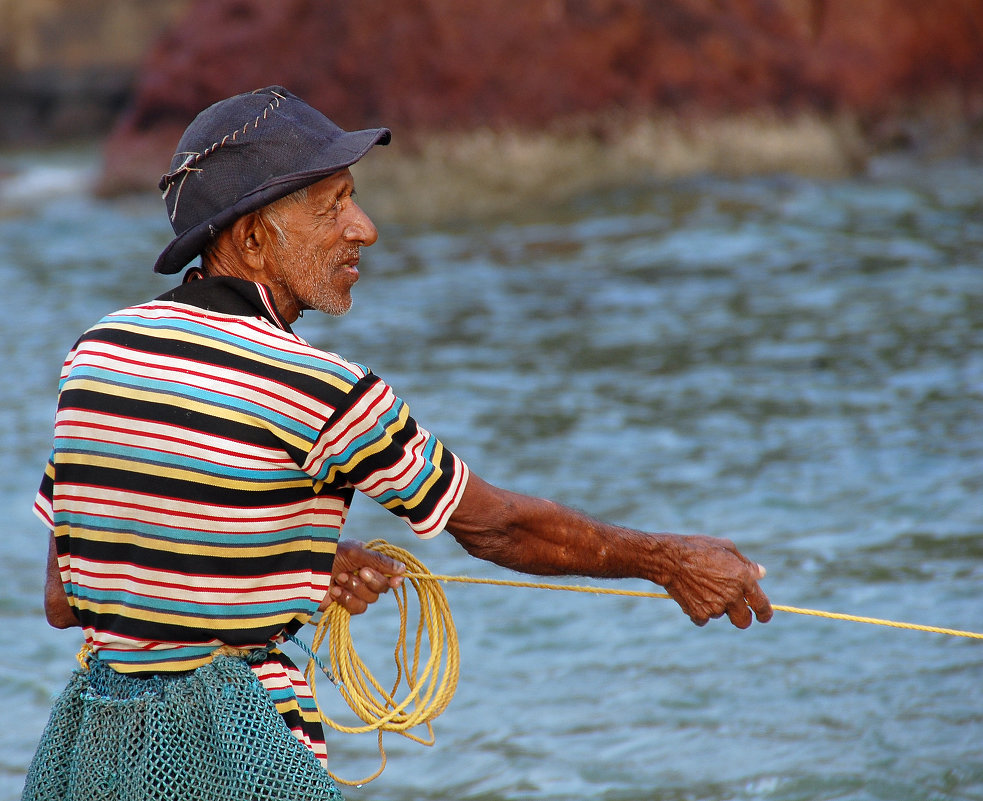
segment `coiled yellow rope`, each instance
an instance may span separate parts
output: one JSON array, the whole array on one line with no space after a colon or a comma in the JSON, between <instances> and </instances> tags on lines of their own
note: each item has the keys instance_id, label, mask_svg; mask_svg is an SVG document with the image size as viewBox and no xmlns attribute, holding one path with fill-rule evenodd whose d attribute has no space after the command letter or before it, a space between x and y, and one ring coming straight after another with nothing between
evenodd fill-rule
<instances>
[{"instance_id":1,"label":"coiled yellow rope","mask_svg":"<svg viewBox=\"0 0 983 801\"><path fill-rule=\"evenodd\" d=\"M383 732L394 732L427 746L434 744L432 721L445 710L456 690L460 664L458 639L448 603L440 584L429 579L429 571L412 554L382 540L373 540L368 547L404 563L407 567L406 581L394 592L399 612L399 632L394 653L396 676L392 689L387 691L372 674L354 650L349 629L350 614L337 603L329 605L316 627L311 647L316 654L327 635L331 670L349 707L366 724L362 726L344 726L329 718L321 711L321 720L336 730L349 733L377 732L381 764L375 773L359 781L345 780L331 773L336 782L359 786L376 778L385 769L386 757L382 742ZM415 588L419 609L411 657L407 645L409 608L407 584ZM306 675L316 703L316 662L312 659L307 665ZM421 725L426 725L427 738L415 735L409 730ZM421 656L424 632L426 633L428 656L424 662ZM401 701L396 696L404 681L409 691Z\"/></svg>"},{"instance_id":2,"label":"coiled yellow rope","mask_svg":"<svg viewBox=\"0 0 983 801\"><path fill-rule=\"evenodd\" d=\"M352 733L378 732L380 765L375 773L359 781L345 780L331 773L335 781L348 785L361 786L379 776L387 765L382 740L383 732L394 732L427 746L434 744L432 721L446 709L456 690L460 665L457 635L447 600L440 583L449 582L557 590L648 598L672 599L669 594L591 586L567 585L432 574L412 554L383 540L373 540L368 546L407 565L404 584L394 592L399 612L399 633L394 653L397 676L391 692L382 687L355 652L349 629L350 614L338 604L331 604L319 620L311 647L316 654L327 635L331 670L348 705L366 725L347 726L336 723L321 712L322 720L337 731ZM776 611L970 638L983 639L981 633L779 605L772 605ZM415 589L419 606L412 658L407 649L408 599L407 582ZM306 675L316 703L316 662L312 659L307 665ZM427 637L429 657L421 665L421 653L424 631ZM427 728L427 738L414 735L408 730L421 725ZM404 680L409 692L403 700L397 700L396 695Z\"/></svg>"}]
</instances>

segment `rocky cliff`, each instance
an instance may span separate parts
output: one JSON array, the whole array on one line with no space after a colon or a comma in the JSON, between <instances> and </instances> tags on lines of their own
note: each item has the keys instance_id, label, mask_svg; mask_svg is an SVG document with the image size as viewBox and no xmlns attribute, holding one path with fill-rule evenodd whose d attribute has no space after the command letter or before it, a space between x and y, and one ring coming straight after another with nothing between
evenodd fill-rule
<instances>
[{"instance_id":1,"label":"rocky cliff","mask_svg":"<svg viewBox=\"0 0 983 801\"><path fill-rule=\"evenodd\" d=\"M790 161L827 171L852 168L872 149L974 139L983 121L983 0L473 0L277 0L193 0L156 4L106 0L101 5L131 12L131 24L163 28L136 73L133 92L106 145L106 188L152 187L183 127L201 108L226 95L276 83L285 85L346 126L387 125L395 130L394 151L415 156L426 169L453 157L469 168L512 149L512 168L538 167L559 141L565 154L553 176L557 181L610 145L618 143L626 171L787 167ZM62 10L78 26L98 0L32 0L31 7ZM110 53L101 35L95 47Z\"/></svg>"},{"instance_id":2,"label":"rocky cliff","mask_svg":"<svg viewBox=\"0 0 983 801\"><path fill-rule=\"evenodd\" d=\"M481 125L542 126L563 117L609 109L726 113L764 107L785 111L854 109L874 118L945 86L963 94L983 86L983 0L610 0L361 0L355 3L338 0L197 0L184 19L159 42L145 68L127 130L140 131L163 122L183 123L206 104L229 93L279 80L352 126L386 121L401 127L466 129Z\"/></svg>"}]
</instances>

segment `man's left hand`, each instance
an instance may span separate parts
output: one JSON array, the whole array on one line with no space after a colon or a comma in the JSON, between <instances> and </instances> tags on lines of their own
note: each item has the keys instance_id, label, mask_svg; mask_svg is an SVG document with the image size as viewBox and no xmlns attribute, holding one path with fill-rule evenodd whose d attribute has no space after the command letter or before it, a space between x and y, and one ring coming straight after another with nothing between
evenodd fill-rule
<instances>
[{"instance_id":1,"label":"man's left hand","mask_svg":"<svg viewBox=\"0 0 983 801\"><path fill-rule=\"evenodd\" d=\"M332 584L320 606L322 611L332 603L338 603L353 615L362 613L384 593L401 585L406 567L403 563L368 548L361 542L349 539L339 541L332 572Z\"/></svg>"}]
</instances>

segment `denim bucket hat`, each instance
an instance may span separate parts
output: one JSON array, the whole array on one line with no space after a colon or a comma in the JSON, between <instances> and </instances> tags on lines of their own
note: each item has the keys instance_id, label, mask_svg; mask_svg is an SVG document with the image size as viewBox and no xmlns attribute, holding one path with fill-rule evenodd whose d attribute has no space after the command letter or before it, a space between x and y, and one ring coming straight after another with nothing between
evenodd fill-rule
<instances>
[{"instance_id":1,"label":"denim bucket hat","mask_svg":"<svg viewBox=\"0 0 983 801\"><path fill-rule=\"evenodd\" d=\"M347 132L283 87L273 86L225 99L202 111L185 130L167 172L159 183L175 237L158 257L153 270L160 273L177 273L207 246L216 234L242 216L354 164L376 144L388 145L392 135L386 127Z\"/></svg>"}]
</instances>

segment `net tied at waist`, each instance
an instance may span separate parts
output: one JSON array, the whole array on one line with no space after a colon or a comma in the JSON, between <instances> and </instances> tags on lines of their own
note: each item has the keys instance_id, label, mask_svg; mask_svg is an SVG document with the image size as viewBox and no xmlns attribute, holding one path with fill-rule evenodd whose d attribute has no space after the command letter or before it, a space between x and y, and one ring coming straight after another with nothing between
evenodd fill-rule
<instances>
[{"instance_id":1,"label":"net tied at waist","mask_svg":"<svg viewBox=\"0 0 983 801\"><path fill-rule=\"evenodd\" d=\"M243 648L227 645L221 646L212 651L211 655L213 659L223 656L241 659L251 665L261 664L267 660L274 646L272 643L265 646L252 648Z\"/></svg>"},{"instance_id":2,"label":"net tied at waist","mask_svg":"<svg viewBox=\"0 0 983 801\"><path fill-rule=\"evenodd\" d=\"M213 659L220 656L225 656L243 659L249 665L261 664L268 659L271 651L275 646L275 642L271 641L264 646L245 648L228 645L223 645L212 651L210 655ZM84 642L76 656L77 661L82 669L88 669L90 660L97 657L97 652L89 642ZM296 638L291 635L285 635L291 640L296 642Z\"/></svg>"},{"instance_id":3,"label":"net tied at waist","mask_svg":"<svg viewBox=\"0 0 983 801\"><path fill-rule=\"evenodd\" d=\"M249 663L267 659L269 648L232 649L218 648L210 663L184 673L157 673L142 677L119 673L90 653L57 700L28 773L22 801L61 799L111 799L115 801L142 801L150 797L164 801L227 801L231 798L249 798L258 801L308 800L343 801L341 794L317 758L291 733Z\"/></svg>"},{"instance_id":4,"label":"net tied at waist","mask_svg":"<svg viewBox=\"0 0 983 801\"><path fill-rule=\"evenodd\" d=\"M269 657L272 650L278 646L276 640L272 640L264 646L252 647L247 648L227 645L220 646L211 652L212 659L221 656L225 656L242 659L249 665L256 665L264 663ZM339 682L327 667L307 644L292 634L284 632L282 636L300 647L326 676L338 687ZM87 671L91 659L98 653L88 641L83 643L76 657L81 668Z\"/></svg>"}]
</instances>

